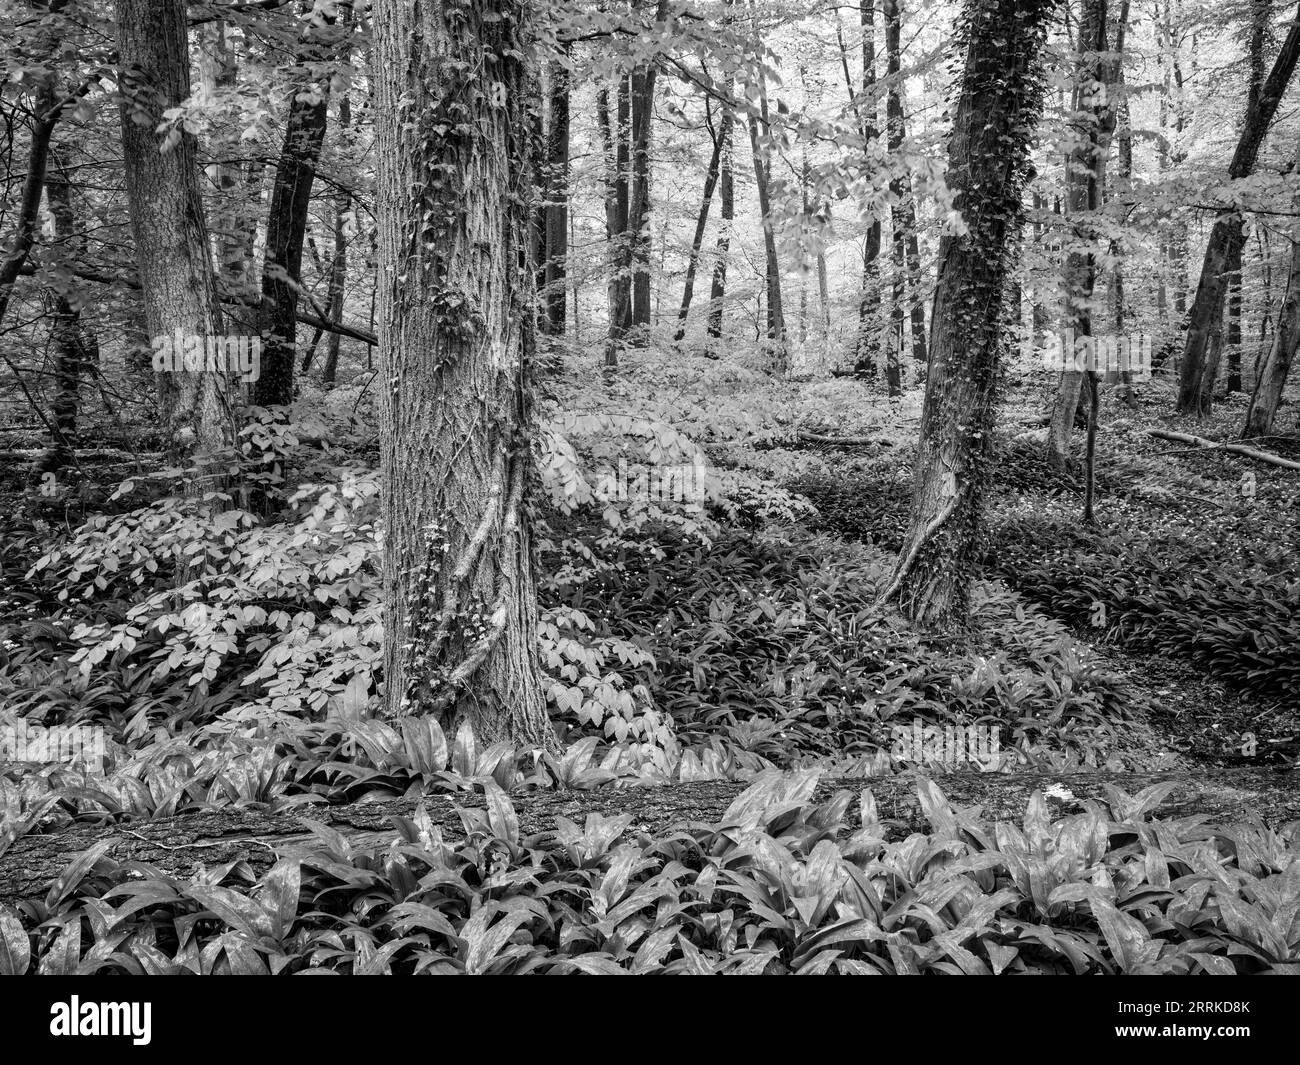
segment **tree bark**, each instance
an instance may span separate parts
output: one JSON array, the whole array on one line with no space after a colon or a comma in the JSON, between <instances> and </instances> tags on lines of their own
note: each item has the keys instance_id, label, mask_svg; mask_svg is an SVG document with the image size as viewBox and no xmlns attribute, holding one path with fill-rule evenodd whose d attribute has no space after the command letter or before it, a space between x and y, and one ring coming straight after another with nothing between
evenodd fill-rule
<instances>
[{"instance_id":1,"label":"tree bark","mask_svg":"<svg viewBox=\"0 0 1300 1065\"><path fill-rule=\"evenodd\" d=\"M1207 346L1216 320L1221 320L1224 298L1234 262L1239 265L1243 240L1242 217L1239 211L1227 209L1219 212L1209 238L1193 304L1188 317L1188 329L1180 372L1180 384L1177 410L1181 413L1205 416L1210 408L1203 382L1207 367ZM1259 149L1300 57L1300 12L1298 8L1272 70L1257 96L1253 95L1229 170L1229 178L1240 179L1252 174Z\"/></svg>"},{"instance_id":2,"label":"tree bark","mask_svg":"<svg viewBox=\"0 0 1300 1065\"><path fill-rule=\"evenodd\" d=\"M706 172L701 204L697 217L684 284L682 300L678 315L678 325L673 342L680 342L685 336L686 324L692 299L694 284L713 196L719 175L724 136L716 132L713 137L713 149ZM729 133L730 113L724 111L722 122Z\"/></svg>"},{"instance_id":3,"label":"tree bark","mask_svg":"<svg viewBox=\"0 0 1300 1065\"><path fill-rule=\"evenodd\" d=\"M1095 225L1105 179L1106 158L1118 115L1112 96L1122 61L1127 2L1123 5L1117 30L1115 52L1107 52L1107 0L1085 0L1079 25L1079 64L1073 94L1073 112L1078 123L1086 125L1086 132L1078 136L1066 159L1066 213L1072 220L1074 242L1085 246L1069 250L1066 265L1066 303L1061 350L1067 362L1060 377L1049 426L1047 459L1055 469L1064 469L1068 463L1071 431L1081 399L1086 374L1096 370L1077 371L1067 368L1073 351L1068 338L1089 338L1092 334L1091 306L1096 280ZM1095 404L1089 404L1089 438L1095 440ZM1090 380L1087 396L1097 397L1096 382Z\"/></svg>"},{"instance_id":4,"label":"tree bark","mask_svg":"<svg viewBox=\"0 0 1300 1065\"><path fill-rule=\"evenodd\" d=\"M892 211L896 243L900 245L894 253L900 270L905 269L910 302L907 314L910 321L911 357L923 367L927 357L924 312L920 296L921 278L915 207L910 178L906 173L901 173L890 183L895 199ZM906 87L901 72L901 8L899 0L882 0L882 10L885 20L885 33L889 87L886 101L889 149L892 154L900 152L906 137L904 95ZM903 348L901 327L898 331L900 355Z\"/></svg>"},{"instance_id":5,"label":"tree bark","mask_svg":"<svg viewBox=\"0 0 1300 1065\"><path fill-rule=\"evenodd\" d=\"M63 101L59 100L54 82L51 75L39 84L33 96L35 116L30 137L26 173L13 236L9 240L4 259L0 263L0 323L3 321L14 285L28 259L39 224L39 209L44 188L52 135L63 109Z\"/></svg>"},{"instance_id":6,"label":"tree bark","mask_svg":"<svg viewBox=\"0 0 1300 1065\"><path fill-rule=\"evenodd\" d=\"M780 272L773 215L770 199L770 174L760 143L759 118L751 114L748 118L748 123L758 200L763 227L765 262L766 329L765 334L771 348L773 367L777 373L784 373L787 364L786 333Z\"/></svg>"},{"instance_id":7,"label":"tree bark","mask_svg":"<svg viewBox=\"0 0 1300 1065\"><path fill-rule=\"evenodd\" d=\"M465 721L480 740L553 747L556 741L547 716L538 658L533 546L525 493L532 481L530 374L535 342L535 277L531 249L532 175L528 115L534 108L532 7L523 0L463 0L455 6L376 0L375 17L378 128L379 302L382 467L384 488L385 712L388 716L434 715L450 736Z\"/></svg>"},{"instance_id":8,"label":"tree bark","mask_svg":"<svg viewBox=\"0 0 1300 1065\"><path fill-rule=\"evenodd\" d=\"M222 336L222 326L211 251L199 184L194 137L179 127L157 133L165 110L179 106L190 94L190 68L184 3L180 0L116 0L124 176L149 338ZM208 454L230 447L233 441L227 376L219 371L186 369L158 374L158 387L168 451L178 459L193 453ZM191 479L192 491L212 487Z\"/></svg>"},{"instance_id":9,"label":"tree bark","mask_svg":"<svg viewBox=\"0 0 1300 1065\"><path fill-rule=\"evenodd\" d=\"M654 97L657 69L652 63L633 71L630 81L631 91L631 108L632 168L628 223L632 278L632 339L635 346L644 346L652 317L650 275L651 244L650 221L650 151Z\"/></svg>"},{"instance_id":10,"label":"tree bark","mask_svg":"<svg viewBox=\"0 0 1300 1065\"><path fill-rule=\"evenodd\" d=\"M897 602L905 617L921 626L942 629L965 621L978 549L981 501L994 422L994 395L1002 344L1002 303L1023 213L1021 199L1028 166L1029 139L1042 94L1042 47L1052 0L971 0L963 10L962 36L966 59L960 79L949 150L948 182L969 232L942 238L926 388L908 527L897 564L880 599Z\"/></svg>"},{"instance_id":11,"label":"tree bark","mask_svg":"<svg viewBox=\"0 0 1300 1065\"><path fill-rule=\"evenodd\" d=\"M258 323L263 343L261 374L253 389L253 401L260 406L287 406L293 402L296 353L297 306L300 296L302 256L314 180L328 121L329 80L317 83L311 67L334 54L330 44L338 39L339 29L329 24L305 29L299 45L298 65L291 77L291 94L285 139L277 165L269 211Z\"/></svg>"},{"instance_id":12,"label":"tree bark","mask_svg":"<svg viewBox=\"0 0 1300 1065\"><path fill-rule=\"evenodd\" d=\"M80 384L86 368L98 361L98 345L93 335L88 334L82 323L80 306L74 303L65 287L57 285L53 294L55 308L52 339L55 356L56 391L50 410L55 431L50 449L39 467L44 471L56 471L66 465L77 442L77 422ZM54 235L63 256L77 257L84 249L85 230L78 224L73 206L70 185L65 172L56 167L54 173L46 177L47 200L54 225Z\"/></svg>"},{"instance_id":13,"label":"tree bark","mask_svg":"<svg viewBox=\"0 0 1300 1065\"><path fill-rule=\"evenodd\" d=\"M550 336L563 336L566 330L570 129L570 72L565 62L555 61L550 64L549 121L546 140L547 166L545 177L546 201L544 208L545 255L542 271L544 313L541 318L543 331Z\"/></svg>"},{"instance_id":14,"label":"tree bark","mask_svg":"<svg viewBox=\"0 0 1300 1065\"><path fill-rule=\"evenodd\" d=\"M1300 343L1300 243L1293 238L1290 267L1285 292L1279 308L1276 326L1268 348L1258 369L1254 386L1245 417L1241 435L1246 438L1268 435L1271 431L1297 348ZM1300 211L1300 195L1295 198L1296 209Z\"/></svg>"},{"instance_id":15,"label":"tree bark","mask_svg":"<svg viewBox=\"0 0 1300 1065\"><path fill-rule=\"evenodd\" d=\"M333 236L334 244L328 292L328 311L331 322L342 323L345 300L348 265L348 247L346 231L346 221L350 198L346 189L338 189L334 198ZM341 342L341 335L336 331L330 332L326 344L326 356L321 379L326 388L332 388L336 381ZM341 140L345 146L350 145L351 113L349 92L345 86L340 96L338 106L338 127Z\"/></svg>"},{"instance_id":16,"label":"tree bark","mask_svg":"<svg viewBox=\"0 0 1300 1065\"><path fill-rule=\"evenodd\" d=\"M627 79L621 76L614 86L612 108L608 89L600 89L597 98L597 114L605 158L605 214L609 270L608 293L609 317L604 363L609 368L617 366L619 350L631 324L631 306L630 249L626 249L629 208L628 161L629 113Z\"/></svg>"},{"instance_id":17,"label":"tree bark","mask_svg":"<svg viewBox=\"0 0 1300 1065\"><path fill-rule=\"evenodd\" d=\"M882 242L882 220L873 212L864 240L862 260L863 266L854 354L855 373L864 377L874 376L880 348L876 334L880 300L879 256ZM876 122L877 103L875 93L876 78L875 51L874 0L859 0L859 14L862 60L860 100L855 106L859 116L865 151L871 149L878 137ZM845 58L842 50L846 81L853 92Z\"/></svg>"},{"instance_id":18,"label":"tree bark","mask_svg":"<svg viewBox=\"0 0 1300 1065\"><path fill-rule=\"evenodd\" d=\"M711 283L707 330L709 338L718 339L722 338L729 250L734 217L734 188L733 165L734 135L734 113L726 108L722 115L719 134L720 160L719 194L720 200L720 220Z\"/></svg>"}]
</instances>

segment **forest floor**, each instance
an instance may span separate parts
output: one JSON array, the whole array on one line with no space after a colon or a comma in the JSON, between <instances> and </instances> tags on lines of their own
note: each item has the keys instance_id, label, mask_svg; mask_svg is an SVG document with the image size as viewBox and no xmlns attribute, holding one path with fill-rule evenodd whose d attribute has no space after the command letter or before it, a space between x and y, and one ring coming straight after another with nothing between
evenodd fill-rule
<instances>
[{"instance_id":1,"label":"forest floor","mask_svg":"<svg viewBox=\"0 0 1300 1065\"><path fill-rule=\"evenodd\" d=\"M1294 594L1295 565L1300 558L1300 473L1225 452L1186 447L1148 436L1147 430L1169 429L1231 442L1244 410L1245 396L1226 396L1209 419L1195 424L1170 416L1171 387L1165 382L1140 390L1135 410L1103 398L1103 421L1098 432L1098 529L1116 526L1195 529L1226 545L1242 539L1243 573L1227 573L1233 580L1258 563L1267 569L1271 562L1251 557L1252 545L1262 542L1279 548L1284 563L1276 572L1277 584ZM1155 650L1115 629L1101 632L1081 620L1078 610L1054 610L1052 597L1037 596L1035 606L1061 623L1098 664L1123 680L1133 714L1115 743L1129 765L1151 769L1166 768L1292 765L1300 758L1300 678L1271 691L1250 690L1224 679L1206 656ZM809 525L894 550L905 513L905 493L896 491L883 514L864 489L863 470L880 483L907 485L919 413L904 401L872 431L880 437L877 443L849 446L810 444L829 466L812 496L821 511ZM1063 483L1039 469L1047 430L1027 427L1001 433L996 451L1011 452L1020 469L1011 486L994 483L990 511L1001 517L1062 503L1082 510L1081 469L1073 467ZM1039 392L1023 388L1006 400L1002 424L1032 423L1044 403ZM1286 459L1300 457L1300 435L1277 436L1251 444ZM990 545L991 570L998 571L999 541L996 524ZM806 479L794 478L791 488L807 488Z\"/></svg>"},{"instance_id":2,"label":"forest floor","mask_svg":"<svg viewBox=\"0 0 1300 1065\"><path fill-rule=\"evenodd\" d=\"M1041 430L1021 427L1042 409L1042 395L1027 389L1007 398L985 502L987 540L965 632L919 633L877 603L905 529L921 395L889 401L858 381L791 386L812 434L866 436L875 443L843 447L802 439L773 410L771 378L736 374L736 390L701 389L693 421L677 430L706 441L711 463L749 478L701 514L613 524L595 507L539 519L542 656L562 752L517 751L444 735L432 719L379 720L371 665L382 660L373 419L350 421L344 447L302 446L280 514L217 525L164 491L112 499L116 478L91 461L48 495L29 467L0 468L0 719L99 726L111 741L102 774L62 764L0 763L0 928L17 972L512 971L1193 972L1295 971L1296 736L1300 735L1300 474L1222 452L1174 447L1147 434L1166 427L1231 441L1242 407L1231 398L1205 423L1170 420L1168 388L1148 387L1136 412L1106 402L1098 446L1096 523L1080 521L1081 475L1047 468ZM892 737L916 727L979 726L1004 738L995 763L897 753ZM177 558L212 559L187 601L178 589ZM596 417L588 452L608 462L610 426ZM713 436L715 396L733 421ZM1291 439L1264 444L1296 455ZM595 410L624 408L589 395ZM207 612L226 609L220 633Z\"/></svg>"}]
</instances>

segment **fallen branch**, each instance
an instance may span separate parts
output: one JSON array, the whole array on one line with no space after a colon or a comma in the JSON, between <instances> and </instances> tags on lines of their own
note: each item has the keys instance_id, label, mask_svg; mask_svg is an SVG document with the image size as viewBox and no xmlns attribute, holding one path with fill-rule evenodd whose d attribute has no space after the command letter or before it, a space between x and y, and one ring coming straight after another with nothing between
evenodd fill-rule
<instances>
[{"instance_id":1,"label":"fallen branch","mask_svg":"<svg viewBox=\"0 0 1300 1065\"><path fill-rule=\"evenodd\" d=\"M1188 434L1155 429L1147 431L1148 435L1158 438L1195 445L1197 449L1217 449L1239 454L1269 464L1288 469L1300 470L1300 462L1288 459L1239 444L1227 442L1220 442Z\"/></svg>"},{"instance_id":2,"label":"fallen branch","mask_svg":"<svg viewBox=\"0 0 1300 1065\"><path fill-rule=\"evenodd\" d=\"M116 840L108 855L117 862L138 861L154 865L170 876L187 877L201 866L243 860L256 870L268 868L277 853L291 853L314 842L303 817L330 825L356 847L385 847L398 838L391 817L413 815L417 801L404 798L390 801L295 808L291 813L271 814L248 808L230 808L118 825L76 825L51 834L24 836L0 856L0 901L40 898L72 859L100 840ZM1198 769L1173 773L984 774L955 772L933 778L955 808L981 806L985 820L1019 822L1034 791L1042 792L1054 817L1080 812L1084 800L1105 798L1107 785L1133 795L1154 784L1169 782L1175 786L1158 811L1161 818L1200 816L1222 827L1257 817L1275 827L1300 818L1300 799L1295 773L1261 769ZM588 814L632 817L626 832L659 834L675 826L718 823L744 783L709 781L677 785L532 792L513 796L523 836L554 833L559 816L582 825ZM821 802L842 788L857 793L869 788L893 839L928 826L916 792L916 774L880 778L829 780L820 785L814 798ZM464 839L465 830L455 806L483 808L483 795L436 793L423 800L432 821L448 840Z\"/></svg>"},{"instance_id":3,"label":"fallen branch","mask_svg":"<svg viewBox=\"0 0 1300 1065\"><path fill-rule=\"evenodd\" d=\"M873 444L879 444L883 446L894 446L893 441L887 439L864 436L853 436L843 437L829 436L803 431L798 434L798 440L808 442L836 446L861 446Z\"/></svg>"}]
</instances>

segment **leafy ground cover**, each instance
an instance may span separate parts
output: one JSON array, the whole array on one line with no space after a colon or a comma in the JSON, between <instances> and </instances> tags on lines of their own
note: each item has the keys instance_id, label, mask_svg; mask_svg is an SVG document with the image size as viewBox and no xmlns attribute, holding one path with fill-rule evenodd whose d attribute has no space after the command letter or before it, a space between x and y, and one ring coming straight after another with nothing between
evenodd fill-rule
<instances>
[{"instance_id":1,"label":"leafy ground cover","mask_svg":"<svg viewBox=\"0 0 1300 1065\"><path fill-rule=\"evenodd\" d=\"M323 831L318 847L259 878L237 865L207 870L188 883L115 862L106 848L81 856L44 901L4 911L5 965L14 971L690 971L1243 972L1294 965L1300 930L1282 898L1296 896L1296 830L1158 821L1153 794L1054 822L1032 806L1019 828L983 822L927 792L932 832L887 839L865 793L820 806L799 799L810 773L872 780L898 768L897 734L915 725L992 730L1000 745L981 770L1161 769L1199 761L1289 761L1297 723L1296 490L1293 476L1260 471L1247 494L1244 461L1216 454L1159 455L1142 413L1107 428L1096 527L1078 522L1079 476L1048 471L1032 434L1000 436L986 562L968 632L946 639L914 631L876 605L907 509L913 405L864 412L849 385L809 386L785 418L741 419L751 380L715 381L734 416L709 447L710 473L702 500L680 504L611 492L607 473L618 458L636 470L696 461L697 443L664 420L590 415L551 422L543 466L541 655L562 755L475 746L419 721L387 723L370 718L381 682L376 481L365 432L355 419L257 440L297 470L293 482L266 486L283 504L274 520L234 506L216 523L197 521L180 500L137 479L55 528L50 511L13 506L4 520L0 702L6 722L103 727L111 741L103 773L9 763L0 770L0 853L22 835L82 822L111 826L231 805L276 811L434 790L488 789L490 816L466 811L468 840L444 844L412 821L389 852L364 852ZM511 828L508 794L539 788L623 787L714 778L756 779L762 816L633 840L617 821L563 827L555 837L522 840ZM820 403L877 443L846 448L799 438ZM720 414L704 400L683 418L702 433ZM916 754L938 782L958 765ZM1259 751L1236 754L1249 732Z\"/></svg>"}]
</instances>

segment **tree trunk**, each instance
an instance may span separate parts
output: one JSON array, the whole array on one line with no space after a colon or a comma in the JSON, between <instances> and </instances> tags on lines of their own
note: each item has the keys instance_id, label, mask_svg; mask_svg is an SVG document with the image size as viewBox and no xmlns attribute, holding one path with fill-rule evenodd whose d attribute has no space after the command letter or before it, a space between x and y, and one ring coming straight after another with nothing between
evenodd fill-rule
<instances>
[{"instance_id":1,"label":"tree trunk","mask_svg":"<svg viewBox=\"0 0 1300 1065\"><path fill-rule=\"evenodd\" d=\"M748 122L758 201L762 220L765 258L766 336L770 346L775 372L785 372L787 362L785 325L779 263L776 245L776 237L769 193L769 171L760 144L759 119L750 114Z\"/></svg>"},{"instance_id":2,"label":"tree trunk","mask_svg":"<svg viewBox=\"0 0 1300 1065\"><path fill-rule=\"evenodd\" d=\"M1207 367L1207 345L1216 320L1221 319L1224 298L1234 263L1239 264L1243 239L1241 212L1228 209L1219 213L1210 235L1188 322L1188 330L1180 372L1178 412L1203 416L1210 411L1204 383ZM1229 169L1229 178L1240 179L1252 174L1258 152L1300 56L1300 13L1298 9L1270 74L1257 96L1252 93L1244 123Z\"/></svg>"},{"instance_id":3,"label":"tree trunk","mask_svg":"<svg viewBox=\"0 0 1300 1065\"><path fill-rule=\"evenodd\" d=\"M859 301L857 333L854 352L855 373L864 377L874 376L880 348L877 337L880 296L879 261L882 233L881 219L873 213L864 239L862 284ZM875 55L874 0L859 0L862 61L860 103L856 104L864 142L864 150L869 150L877 139L875 86L876 82ZM841 49L846 80L852 93L846 57Z\"/></svg>"},{"instance_id":4,"label":"tree trunk","mask_svg":"<svg viewBox=\"0 0 1300 1065\"><path fill-rule=\"evenodd\" d=\"M194 138L178 126L158 134L164 111L179 106L191 93L185 6L182 0L116 0L124 175L132 230L135 242L148 336L154 340L221 337L222 326L210 244L200 192ZM226 373L219 370L206 371L186 359L181 370L157 375L167 449L178 460L193 452L207 455L233 444ZM188 481L193 492L208 488L196 478Z\"/></svg>"},{"instance_id":5,"label":"tree trunk","mask_svg":"<svg viewBox=\"0 0 1300 1065\"><path fill-rule=\"evenodd\" d=\"M541 319L543 330L547 335L562 337L566 330L570 129L570 72L565 63L557 61L550 64L549 121L546 140L547 166L545 177L546 201L544 208L545 255L542 270L544 314Z\"/></svg>"},{"instance_id":6,"label":"tree trunk","mask_svg":"<svg viewBox=\"0 0 1300 1065\"><path fill-rule=\"evenodd\" d=\"M903 172L890 183L895 200L892 210L895 242L899 245L894 254L900 272L905 269L910 302L907 314L910 321L911 357L923 367L927 357L924 314L920 293L921 279L915 208L910 177ZM882 0L882 11L884 15L889 86L887 100L888 145L891 153L899 153L906 138L904 96L905 86L901 71L901 12L899 0ZM902 328L897 332L900 356L903 348ZM895 302L898 303L899 285L895 282Z\"/></svg>"},{"instance_id":7,"label":"tree trunk","mask_svg":"<svg viewBox=\"0 0 1300 1065\"><path fill-rule=\"evenodd\" d=\"M207 167L214 208L213 234L216 241L216 269L225 289L232 294L243 295L248 263L244 253L246 247L237 199L240 182L239 164L229 161L241 153L237 132L232 136L224 128L208 145L209 154L217 160ZM230 38L227 23L221 18L202 24L198 32L199 48L198 67L202 86L209 96L231 92L237 85L238 63Z\"/></svg>"},{"instance_id":8,"label":"tree trunk","mask_svg":"<svg viewBox=\"0 0 1300 1065\"><path fill-rule=\"evenodd\" d=\"M258 326L263 342L261 374L253 389L253 402L261 406L286 406L293 402L297 313L300 290L302 257L313 183L327 126L329 81L315 85L310 63L318 63L333 53L324 42L337 38L338 32L333 26L307 28L300 44L299 68L294 72L285 140L276 169L268 221Z\"/></svg>"},{"instance_id":9,"label":"tree trunk","mask_svg":"<svg viewBox=\"0 0 1300 1065\"><path fill-rule=\"evenodd\" d=\"M1049 425L1047 458L1055 469L1064 469L1068 463L1071 432L1080 404L1085 371L1069 369L1075 351L1071 338L1089 338L1092 334L1091 309L1096 277L1094 248L1096 218L1105 178L1106 156L1118 116L1107 88L1116 85L1123 49L1123 22L1128 10L1125 2L1118 29L1115 53L1107 52L1106 0L1085 0L1079 27L1079 64L1073 95L1073 109L1077 125L1086 126L1086 132L1079 134L1066 159L1066 214L1072 218L1074 246L1067 255L1066 270L1067 290L1061 349L1064 360Z\"/></svg>"},{"instance_id":10,"label":"tree trunk","mask_svg":"<svg viewBox=\"0 0 1300 1065\"><path fill-rule=\"evenodd\" d=\"M720 161L719 193L720 197L720 219L711 284L707 331L710 338L719 339L723 336L723 317L730 241L734 218L734 180L733 176L734 114L728 109L723 112L719 131Z\"/></svg>"},{"instance_id":11,"label":"tree trunk","mask_svg":"<svg viewBox=\"0 0 1300 1065\"><path fill-rule=\"evenodd\" d=\"M338 189L334 198L333 236L334 246L328 292L328 311L331 322L342 323L345 300L348 264L346 229L346 220L350 199L346 189ZM322 372L322 383L328 388L333 387L336 381L341 341L341 334L332 331L326 341L326 357ZM346 86L341 93L338 106L338 126L340 138L345 146L350 146L351 113L349 93Z\"/></svg>"},{"instance_id":12,"label":"tree trunk","mask_svg":"<svg viewBox=\"0 0 1300 1065\"><path fill-rule=\"evenodd\" d=\"M39 466L44 471L56 471L66 465L76 444L80 384L85 369L97 360L97 343L87 335L82 324L80 307L73 303L65 287L57 285L54 293L55 315L51 333L55 357L56 392L51 407L54 435L51 448ZM57 168L46 180L47 199L54 226L54 234L63 255L69 258L78 257L84 246L84 231L77 223L72 203L70 186L65 173Z\"/></svg>"},{"instance_id":13,"label":"tree trunk","mask_svg":"<svg viewBox=\"0 0 1300 1065\"><path fill-rule=\"evenodd\" d=\"M1300 242L1293 238L1290 266L1285 292L1279 308L1276 327L1269 345L1258 369L1252 394L1245 417L1241 435L1246 438L1264 436L1270 433L1300 338ZM1300 195L1294 201L1296 210L1300 212Z\"/></svg>"},{"instance_id":14,"label":"tree trunk","mask_svg":"<svg viewBox=\"0 0 1300 1065\"><path fill-rule=\"evenodd\" d=\"M26 173L15 228L0 266L0 323L3 321L14 285L28 259L39 224L39 209L45 182L51 138L62 110L51 75L39 85L33 97L35 115L30 136Z\"/></svg>"},{"instance_id":15,"label":"tree trunk","mask_svg":"<svg viewBox=\"0 0 1300 1065\"><path fill-rule=\"evenodd\" d=\"M621 76L615 84L612 110L607 89L600 90L597 99L598 122L601 132L605 158L605 211L607 244L610 266L608 289L609 319L604 364L611 368L617 365L619 349L631 325L632 298L628 236L629 202L628 163L629 159L628 130L629 113L627 79Z\"/></svg>"},{"instance_id":16,"label":"tree trunk","mask_svg":"<svg viewBox=\"0 0 1300 1065\"><path fill-rule=\"evenodd\" d=\"M921 626L942 629L965 621L978 550L981 500L994 421L994 396L1002 344L1002 304L1019 232L1031 134L1042 94L1042 50L1052 0L970 0L963 12L964 68L960 78L949 150L948 181L969 231L963 235L947 235L941 240L927 379L908 528L897 563L881 601L896 601L906 617Z\"/></svg>"},{"instance_id":17,"label":"tree trunk","mask_svg":"<svg viewBox=\"0 0 1300 1065\"><path fill-rule=\"evenodd\" d=\"M684 285L681 305L678 314L678 325L673 342L680 342L685 336L686 324L692 299L694 284L714 191L719 177L723 138L719 133L713 136L713 149L706 173L701 205L697 215L696 223ZM730 113L724 111L723 125L729 132Z\"/></svg>"},{"instance_id":18,"label":"tree trunk","mask_svg":"<svg viewBox=\"0 0 1300 1065\"><path fill-rule=\"evenodd\" d=\"M524 497L532 478L530 375L536 328L530 231L532 178L527 117L537 83L528 67L534 48L530 6L521 0L465 0L454 7L379 0L375 4L380 309L381 455L384 483L385 711L388 716L434 715L449 735L466 721L480 740L553 747L538 659L531 527Z\"/></svg>"},{"instance_id":19,"label":"tree trunk","mask_svg":"<svg viewBox=\"0 0 1300 1065\"><path fill-rule=\"evenodd\" d=\"M650 277L651 238L649 221L650 199L650 151L656 68L651 64L637 69L631 76L631 108L632 168L628 226L631 252L632 290L631 322L633 327L632 338L635 346L645 346L652 315Z\"/></svg>"}]
</instances>

